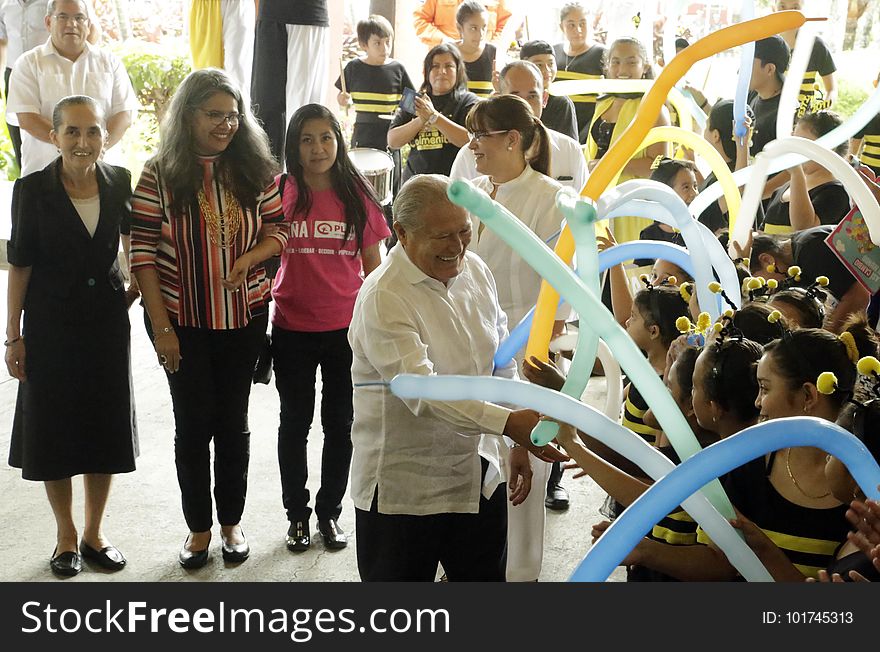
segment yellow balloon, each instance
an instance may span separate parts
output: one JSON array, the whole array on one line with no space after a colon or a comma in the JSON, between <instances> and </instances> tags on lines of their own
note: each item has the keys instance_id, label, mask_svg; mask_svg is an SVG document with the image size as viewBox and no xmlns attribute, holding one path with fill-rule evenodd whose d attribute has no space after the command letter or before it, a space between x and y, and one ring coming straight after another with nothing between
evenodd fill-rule
<instances>
[{"instance_id":1,"label":"yellow balloon","mask_svg":"<svg viewBox=\"0 0 880 652\"><path fill-rule=\"evenodd\" d=\"M679 53L669 64L655 81L641 103L635 118L618 142L607 151L590 175L581 193L595 202L608 186L611 180L626 164L652 127L670 91L695 63L725 50L802 26L806 19L800 11L780 11L719 30L699 40ZM526 352L526 357L533 355L542 360L547 361L554 317L559 298L558 294L547 282L543 281L537 304ZM566 227L559 238L555 250L558 256L567 263L571 262L574 252L574 240L570 230Z\"/></svg>"},{"instance_id":2,"label":"yellow balloon","mask_svg":"<svg viewBox=\"0 0 880 652\"><path fill-rule=\"evenodd\" d=\"M716 149L701 136L691 131L679 127L664 126L652 128L637 149L639 151L655 143L668 141L683 144L705 159L724 190L724 196L728 206L730 225L731 230L739 212L741 203L741 196L730 169ZM608 186L612 187L616 185L621 172L619 170Z\"/></svg>"},{"instance_id":3,"label":"yellow balloon","mask_svg":"<svg viewBox=\"0 0 880 652\"><path fill-rule=\"evenodd\" d=\"M618 93L647 93L653 85L655 80L647 79L599 79L579 80L566 80L553 82L547 91L552 95L565 96L587 94ZM693 129L693 118L690 103L678 89L673 87L666 98L679 115L679 122L684 129Z\"/></svg>"}]
</instances>

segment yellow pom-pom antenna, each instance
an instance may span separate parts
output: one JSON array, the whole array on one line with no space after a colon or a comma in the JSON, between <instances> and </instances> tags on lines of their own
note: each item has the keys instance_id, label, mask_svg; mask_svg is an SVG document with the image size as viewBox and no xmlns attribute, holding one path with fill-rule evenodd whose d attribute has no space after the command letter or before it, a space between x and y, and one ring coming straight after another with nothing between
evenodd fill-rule
<instances>
[{"instance_id":1,"label":"yellow pom-pom antenna","mask_svg":"<svg viewBox=\"0 0 880 652\"><path fill-rule=\"evenodd\" d=\"M767 266L766 271L771 274L776 272L776 268L775 264L771 264Z\"/></svg>"},{"instance_id":2,"label":"yellow pom-pom antenna","mask_svg":"<svg viewBox=\"0 0 880 652\"><path fill-rule=\"evenodd\" d=\"M680 316L682 317L677 318L675 324L677 330L682 333L686 333L690 331L692 327L692 324L688 318L684 316Z\"/></svg>"},{"instance_id":3,"label":"yellow pom-pom antenna","mask_svg":"<svg viewBox=\"0 0 880 652\"><path fill-rule=\"evenodd\" d=\"M833 372L826 372L821 373L818 378L816 384L817 390L824 395L833 395L837 388L837 378Z\"/></svg>"},{"instance_id":4,"label":"yellow pom-pom antenna","mask_svg":"<svg viewBox=\"0 0 880 652\"><path fill-rule=\"evenodd\" d=\"M824 287L828 286L829 282L829 280L827 276L820 276L816 278L816 281L819 286Z\"/></svg>"},{"instance_id":5,"label":"yellow pom-pom antenna","mask_svg":"<svg viewBox=\"0 0 880 652\"><path fill-rule=\"evenodd\" d=\"M721 332L723 330L723 326L720 322L716 322L713 326L713 330L716 334Z\"/></svg>"},{"instance_id":6,"label":"yellow pom-pom antenna","mask_svg":"<svg viewBox=\"0 0 880 652\"><path fill-rule=\"evenodd\" d=\"M712 322L709 313L705 312L701 312L698 316L697 324L697 328L699 331L703 331L707 330L710 326Z\"/></svg>"},{"instance_id":7,"label":"yellow pom-pom antenna","mask_svg":"<svg viewBox=\"0 0 880 652\"><path fill-rule=\"evenodd\" d=\"M756 290L763 286L760 278L751 277L747 279L747 290Z\"/></svg>"},{"instance_id":8,"label":"yellow pom-pom antenna","mask_svg":"<svg viewBox=\"0 0 880 652\"><path fill-rule=\"evenodd\" d=\"M773 324L777 323L782 316L781 312L777 310L773 310L767 317L768 321Z\"/></svg>"},{"instance_id":9,"label":"yellow pom-pom antenna","mask_svg":"<svg viewBox=\"0 0 880 652\"><path fill-rule=\"evenodd\" d=\"M723 316L732 319L734 315L735 314L733 309L729 308L723 312Z\"/></svg>"},{"instance_id":10,"label":"yellow pom-pom antenna","mask_svg":"<svg viewBox=\"0 0 880 652\"><path fill-rule=\"evenodd\" d=\"M775 279L769 279L766 283L767 287L772 290L776 290L778 286L778 281Z\"/></svg>"},{"instance_id":11,"label":"yellow pom-pom antenna","mask_svg":"<svg viewBox=\"0 0 880 652\"><path fill-rule=\"evenodd\" d=\"M649 276L646 274L641 274L639 277L640 282L644 283L648 283L649 279Z\"/></svg>"},{"instance_id":12,"label":"yellow pom-pom antenna","mask_svg":"<svg viewBox=\"0 0 880 652\"><path fill-rule=\"evenodd\" d=\"M880 375L880 360L873 356L867 356L860 359L857 364L858 374L866 376L874 374Z\"/></svg>"},{"instance_id":13,"label":"yellow pom-pom antenna","mask_svg":"<svg viewBox=\"0 0 880 652\"><path fill-rule=\"evenodd\" d=\"M666 278L666 283L670 285L677 286L678 282L677 277L673 276L675 275L671 275Z\"/></svg>"},{"instance_id":14,"label":"yellow pom-pom antenna","mask_svg":"<svg viewBox=\"0 0 880 652\"><path fill-rule=\"evenodd\" d=\"M750 268L750 258L743 258L742 260L743 264L746 268Z\"/></svg>"},{"instance_id":15,"label":"yellow pom-pom antenna","mask_svg":"<svg viewBox=\"0 0 880 652\"><path fill-rule=\"evenodd\" d=\"M714 281L709 283L708 288L711 292L715 293L719 293L721 291L722 287L720 283L716 281Z\"/></svg>"}]
</instances>

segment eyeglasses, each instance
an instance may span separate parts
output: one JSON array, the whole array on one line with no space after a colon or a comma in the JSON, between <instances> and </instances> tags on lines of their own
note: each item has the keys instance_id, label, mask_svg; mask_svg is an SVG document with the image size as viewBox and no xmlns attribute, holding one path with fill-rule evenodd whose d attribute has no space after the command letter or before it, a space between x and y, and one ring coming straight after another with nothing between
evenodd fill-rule
<instances>
[{"instance_id":1,"label":"eyeglasses","mask_svg":"<svg viewBox=\"0 0 880 652\"><path fill-rule=\"evenodd\" d=\"M469 141L479 142L485 137L489 136L505 134L512 130L496 130L494 131L487 131L469 132Z\"/></svg>"},{"instance_id":2,"label":"eyeglasses","mask_svg":"<svg viewBox=\"0 0 880 652\"><path fill-rule=\"evenodd\" d=\"M242 114L235 112L227 114L219 111L210 111L202 109L198 109L203 112L210 122L215 126L219 126L221 123L226 122L231 126L237 126L243 117Z\"/></svg>"},{"instance_id":3,"label":"eyeglasses","mask_svg":"<svg viewBox=\"0 0 880 652\"><path fill-rule=\"evenodd\" d=\"M77 14L72 16L62 13L53 16L57 21L66 23L70 22L74 22L79 26L81 26L88 22L89 20L88 16L81 14Z\"/></svg>"}]
</instances>

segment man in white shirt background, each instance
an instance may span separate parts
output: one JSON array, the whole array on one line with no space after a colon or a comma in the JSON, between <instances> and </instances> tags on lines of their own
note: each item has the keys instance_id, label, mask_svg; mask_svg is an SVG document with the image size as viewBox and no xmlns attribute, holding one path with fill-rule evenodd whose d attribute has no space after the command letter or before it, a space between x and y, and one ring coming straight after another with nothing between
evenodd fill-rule
<instances>
[{"instance_id":1,"label":"man in white shirt background","mask_svg":"<svg viewBox=\"0 0 880 652\"><path fill-rule=\"evenodd\" d=\"M577 141L557 131L548 128L550 139L550 171L553 178L560 183L574 188L578 193L583 189L588 175L586 163L581 147ZM530 62L518 60L509 63L502 70L500 76L501 93L519 96L527 102L536 116L540 118L548 94L544 88L543 77L537 66ZM472 180L481 175L476 169L474 154L466 144L459 152L453 164L449 178Z\"/></svg>"},{"instance_id":2,"label":"man in white shirt background","mask_svg":"<svg viewBox=\"0 0 880 652\"><path fill-rule=\"evenodd\" d=\"M0 68L4 69L4 97L9 98L9 80L13 66L22 54L46 42L49 36L45 19L48 0L3 0L0 4ZM21 168L21 136L15 114L7 112L7 126L12 141L17 163ZM101 31L99 22L91 15L87 39L90 44L96 44L100 41Z\"/></svg>"},{"instance_id":3,"label":"man in white shirt background","mask_svg":"<svg viewBox=\"0 0 880 652\"><path fill-rule=\"evenodd\" d=\"M15 63L10 79L10 92L6 112L16 114L22 132L22 176L42 169L58 156L57 150L49 141L53 106L64 97L77 94L89 96L96 100L106 115L108 136L106 161L114 162L112 148L121 138L132 122L138 105L130 80L123 65L116 56L106 50L90 46L87 41L92 13L86 0L49 0L44 20L50 36L44 44L25 53Z\"/></svg>"},{"instance_id":4,"label":"man in white shirt background","mask_svg":"<svg viewBox=\"0 0 880 652\"><path fill-rule=\"evenodd\" d=\"M358 568L363 581L434 581L440 562L450 581L501 581L505 580L507 517L504 489L497 480L498 470L479 454L480 434L506 435L519 446L510 451L511 500L523 500L531 485L528 449L550 461L565 458L551 446L538 449L528 441L539 415L531 410L516 410L476 400L450 402L398 399L385 384L401 373L431 374L492 375L496 345L507 336L507 319L499 305L493 277L481 259L467 249L472 227L466 211L447 200L447 177L423 174L409 180L401 189L394 206L394 225L399 241L382 265L367 278L358 295L349 334L353 355L354 400L352 494L356 510ZM514 364L495 373L515 377Z\"/></svg>"}]
</instances>

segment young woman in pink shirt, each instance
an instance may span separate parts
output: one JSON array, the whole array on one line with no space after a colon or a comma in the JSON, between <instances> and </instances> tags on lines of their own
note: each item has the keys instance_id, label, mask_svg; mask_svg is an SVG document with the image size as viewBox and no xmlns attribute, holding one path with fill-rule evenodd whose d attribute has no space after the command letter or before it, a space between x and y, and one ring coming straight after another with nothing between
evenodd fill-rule
<instances>
[{"instance_id":1,"label":"young woman in pink shirt","mask_svg":"<svg viewBox=\"0 0 880 652\"><path fill-rule=\"evenodd\" d=\"M347 336L355 299L364 277L380 265L379 245L390 233L381 209L370 186L349 160L339 123L329 110L316 103L301 107L292 117L287 132L285 157L288 174L278 178L284 212L290 223L290 236L272 292L275 307L272 320L272 350L277 388L281 405L278 448L284 506L290 523L286 544L291 551L304 551L310 547L308 475L306 445L314 411L316 369L320 364L322 386L321 417L324 433L320 489L314 502L319 528L328 548L341 548L347 545L346 533L337 525L346 488L352 450L350 431L353 417L351 374L352 355Z\"/></svg>"}]
</instances>

